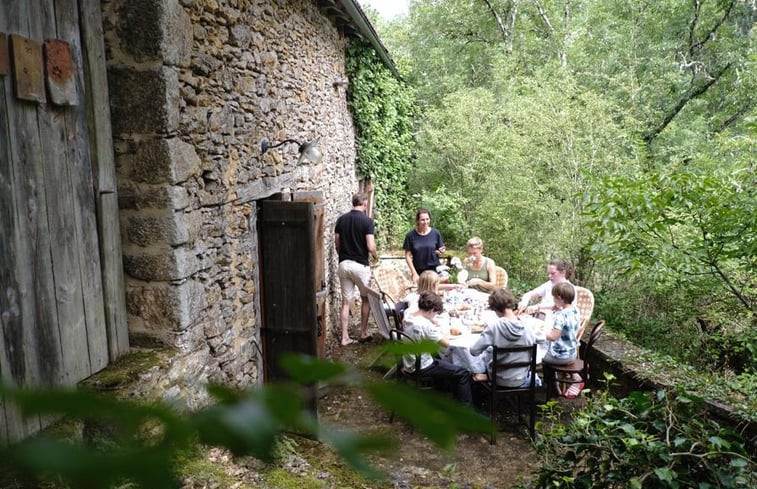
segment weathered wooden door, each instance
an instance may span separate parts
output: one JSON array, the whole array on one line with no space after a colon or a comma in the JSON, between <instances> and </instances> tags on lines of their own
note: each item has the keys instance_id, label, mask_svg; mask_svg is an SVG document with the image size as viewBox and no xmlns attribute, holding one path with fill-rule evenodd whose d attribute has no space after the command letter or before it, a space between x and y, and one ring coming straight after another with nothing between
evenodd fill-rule
<instances>
[{"instance_id":1,"label":"weathered wooden door","mask_svg":"<svg viewBox=\"0 0 757 489\"><path fill-rule=\"evenodd\" d=\"M268 200L261 201L258 223L260 250L262 325L261 331L264 347L264 372L266 381L275 381L288 378L279 364L280 357L287 353L300 353L314 356L318 355L318 314L316 302L315 230L314 225L315 221L314 204L310 202L295 202ZM316 397L314 389L311 393L311 407L315 411Z\"/></svg>"},{"instance_id":2,"label":"weathered wooden door","mask_svg":"<svg viewBox=\"0 0 757 489\"><path fill-rule=\"evenodd\" d=\"M325 200L322 191L315 191L311 192L298 192L293 195L293 201L300 202L313 202L313 249L314 283L317 320L317 354L322 357L325 353L326 319L326 304L328 297L328 291L325 272L325 251L324 247L325 241Z\"/></svg>"},{"instance_id":3,"label":"weathered wooden door","mask_svg":"<svg viewBox=\"0 0 757 489\"><path fill-rule=\"evenodd\" d=\"M5 384L30 386L71 385L104 368L109 361L128 349L112 149L99 1L93 0L1 0L0 5L0 327L0 374ZM40 419L22 420L11 404L0 404L0 443L20 438L40 428Z\"/></svg>"}]
</instances>

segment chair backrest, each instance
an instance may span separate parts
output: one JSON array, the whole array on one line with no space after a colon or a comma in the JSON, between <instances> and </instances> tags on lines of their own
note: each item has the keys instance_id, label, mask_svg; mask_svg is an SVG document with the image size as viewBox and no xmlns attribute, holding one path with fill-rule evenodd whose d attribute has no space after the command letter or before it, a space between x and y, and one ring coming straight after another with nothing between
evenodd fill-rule
<instances>
[{"instance_id":1,"label":"chair backrest","mask_svg":"<svg viewBox=\"0 0 757 489\"><path fill-rule=\"evenodd\" d=\"M588 343L586 349L586 355L588 355L588 352L592 349L594 344L601 335L603 331L605 324L605 320L600 320L592 326L592 327Z\"/></svg>"},{"instance_id":2,"label":"chair backrest","mask_svg":"<svg viewBox=\"0 0 757 489\"><path fill-rule=\"evenodd\" d=\"M388 313L381 293L372 289L366 289L368 301L370 305L370 309L380 335L386 339L390 339L390 333L392 327Z\"/></svg>"},{"instance_id":3,"label":"chair backrest","mask_svg":"<svg viewBox=\"0 0 757 489\"><path fill-rule=\"evenodd\" d=\"M394 317L396 329L403 330L403 324L404 314L409 305L407 301L400 300L395 303L394 312Z\"/></svg>"},{"instance_id":4,"label":"chair backrest","mask_svg":"<svg viewBox=\"0 0 757 489\"><path fill-rule=\"evenodd\" d=\"M373 270L374 279L380 291L389 296L394 301L402 299L413 286L412 281L395 268L389 267L380 267Z\"/></svg>"},{"instance_id":5,"label":"chair backrest","mask_svg":"<svg viewBox=\"0 0 757 489\"><path fill-rule=\"evenodd\" d=\"M575 285L577 307L579 314L579 329L577 333L577 339L580 341L590 322L594 306L594 298L593 294L589 289Z\"/></svg>"},{"instance_id":6,"label":"chair backrest","mask_svg":"<svg viewBox=\"0 0 757 489\"><path fill-rule=\"evenodd\" d=\"M514 369L528 368L531 375L531 381L528 388L531 389L535 388L536 367L537 345L535 344L530 346L498 347L493 345L492 362L492 376L493 382L496 382L498 372ZM527 357L523 360L510 361L508 358L504 363L502 357L506 356L510 357L513 354L519 353L526 353Z\"/></svg>"},{"instance_id":7,"label":"chair backrest","mask_svg":"<svg viewBox=\"0 0 757 489\"><path fill-rule=\"evenodd\" d=\"M495 280L495 284L496 288L506 288L508 281L508 275L505 269L499 266L495 266L495 274L496 272Z\"/></svg>"}]
</instances>

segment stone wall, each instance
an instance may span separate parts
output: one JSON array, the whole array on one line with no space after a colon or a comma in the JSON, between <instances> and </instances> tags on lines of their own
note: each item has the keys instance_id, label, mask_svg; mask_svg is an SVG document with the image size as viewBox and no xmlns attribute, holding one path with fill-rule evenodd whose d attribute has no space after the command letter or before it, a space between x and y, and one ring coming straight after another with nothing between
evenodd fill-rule
<instances>
[{"instance_id":1,"label":"stone wall","mask_svg":"<svg viewBox=\"0 0 757 489\"><path fill-rule=\"evenodd\" d=\"M156 342L175 347L178 352L168 372L152 373L146 388L191 407L204 403L201 386L210 379L244 387L259 382L259 311L256 218L258 200L280 192L323 190L326 197L326 270L332 298L339 285L330 272L336 268L331 235L336 216L350 208L350 194L356 190L354 130L346 99L345 72L345 38L311 0L112 0L102 3L120 207L130 335L134 343ZM311 140L319 137L323 163L297 165L297 145L289 145L260 155L260 141L286 139Z\"/></svg>"}]
</instances>

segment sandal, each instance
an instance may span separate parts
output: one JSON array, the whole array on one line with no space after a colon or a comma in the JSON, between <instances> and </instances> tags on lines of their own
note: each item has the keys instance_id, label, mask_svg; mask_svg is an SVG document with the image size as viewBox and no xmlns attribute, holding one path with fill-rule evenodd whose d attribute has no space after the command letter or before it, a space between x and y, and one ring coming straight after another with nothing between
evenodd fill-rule
<instances>
[{"instance_id":1,"label":"sandal","mask_svg":"<svg viewBox=\"0 0 757 489\"><path fill-rule=\"evenodd\" d=\"M578 397L584 388L586 383L581 382L577 384L571 384L570 386L564 394L566 398L571 399Z\"/></svg>"}]
</instances>

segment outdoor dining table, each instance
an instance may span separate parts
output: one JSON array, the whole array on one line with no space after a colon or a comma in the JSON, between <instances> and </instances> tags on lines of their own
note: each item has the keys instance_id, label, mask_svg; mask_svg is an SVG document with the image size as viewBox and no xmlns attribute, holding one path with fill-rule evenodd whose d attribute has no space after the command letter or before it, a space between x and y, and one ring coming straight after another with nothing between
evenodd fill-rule
<instances>
[{"instance_id":1,"label":"outdoor dining table","mask_svg":"<svg viewBox=\"0 0 757 489\"><path fill-rule=\"evenodd\" d=\"M487 355L472 356L469 349L481 337L480 333L484 328L497 320L496 313L488 308L488 304L484 305L488 298L488 294L468 289L445 294L445 312L436 318L445 333L449 335L449 346L441 352L441 357L474 373L485 373L487 369L486 361ZM533 332L537 342L537 364L541 362L547 351L547 342L546 337L549 327L544 321L528 315L521 315L519 318L523 324ZM457 335L450 335L450 330L462 332Z\"/></svg>"}]
</instances>

